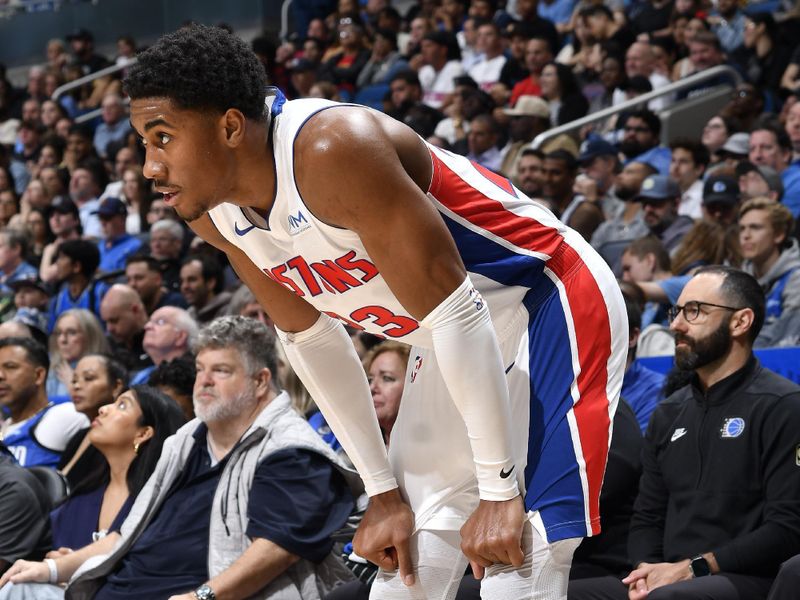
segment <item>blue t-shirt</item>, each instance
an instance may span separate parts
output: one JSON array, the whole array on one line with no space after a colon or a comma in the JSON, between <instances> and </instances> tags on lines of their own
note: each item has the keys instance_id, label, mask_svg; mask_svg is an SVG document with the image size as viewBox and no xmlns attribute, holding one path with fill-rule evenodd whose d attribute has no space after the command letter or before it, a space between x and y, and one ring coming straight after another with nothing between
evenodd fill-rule
<instances>
[{"instance_id":1,"label":"blue t-shirt","mask_svg":"<svg viewBox=\"0 0 800 600\"><path fill-rule=\"evenodd\" d=\"M140 598L165 598L193 590L208 579L209 526L213 499L226 459L212 467L207 449L205 425L201 425L195 434L196 441L181 475L158 511L140 537L97 594L95 600L114 600ZM287 449L270 455L256 468L249 498L247 535L252 538L262 537L303 558L319 562L330 552L333 542L330 536L343 526L353 507L353 498L343 477L326 458L314 452L296 449Z\"/></svg>"},{"instance_id":2,"label":"blue t-shirt","mask_svg":"<svg viewBox=\"0 0 800 600\"><path fill-rule=\"evenodd\" d=\"M797 160L788 166L781 174L782 182L784 189L784 194L782 198L782 202L792 213L795 219L800 218L800 160Z\"/></svg>"},{"instance_id":3,"label":"blue t-shirt","mask_svg":"<svg viewBox=\"0 0 800 600\"><path fill-rule=\"evenodd\" d=\"M142 242L139 238L125 234L109 242L104 239L97 243L100 254L99 270L105 272L120 270L124 269L128 257L140 250L142 246Z\"/></svg>"},{"instance_id":4,"label":"blue t-shirt","mask_svg":"<svg viewBox=\"0 0 800 600\"><path fill-rule=\"evenodd\" d=\"M98 522L104 494L107 486L102 486L96 490L70 497L69 500L51 512L50 517L53 536L53 548L59 548L64 547L74 549L81 548L95 541L92 536L98 529ZM118 532L132 505L134 498L129 496L123 505L109 528L107 533Z\"/></svg>"},{"instance_id":5,"label":"blue t-shirt","mask_svg":"<svg viewBox=\"0 0 800 600\"><path fill-rule=\"evenodd\" d=\"M625 373L620 394L634 411L642 433L646 431L649 419L658 404L663 398L663 388L665 375L644 367L638 361L634 361Z\"/></svg>"},{"instance_id":6,"label":"blue t-shirt","mask_svg":"<svg viewBox=\"0 0 800 600\"><path fill-rule=\"evenodd\" d=\"M68 284L63 284L61 289L55 298L51 299L48 318L48 334L52 334L56 322L61 313L73 308L82 308L94 313L100 319L99 311L102 299L109 287L106 283L100 282L95 282L88 285L77 298L73 298L70 294Z\"/></svg>"}]
</instances>

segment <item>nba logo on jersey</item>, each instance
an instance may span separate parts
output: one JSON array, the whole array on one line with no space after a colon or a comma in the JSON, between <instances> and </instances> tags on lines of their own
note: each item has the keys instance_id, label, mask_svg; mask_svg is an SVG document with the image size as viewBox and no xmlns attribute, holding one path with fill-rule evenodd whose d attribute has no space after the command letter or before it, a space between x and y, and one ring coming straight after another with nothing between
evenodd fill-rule
<instances>
[{"instance_id":1,"label":"nba logo on jersey","mask_svg":"<svg viewBox=\"0 0 800 600\"><path fill-rule=\"evenodd\" d=\"M289 234L292 235L296 235L311 227L311 226L306 217L300 210L296 215L289 214L288 218Z\"/></svg>"},{"instance_id":2,"label":"nba logo on jersey","mask_svg":"<svg viewBox=\"0 0 800 600\"><path fill-rule=\"evenodd\" d=\"M414 367L410 379L411 383L414 383L418 373L423 363L423 358L418 355L415 358Z\"/></svg>"}]
</instances>

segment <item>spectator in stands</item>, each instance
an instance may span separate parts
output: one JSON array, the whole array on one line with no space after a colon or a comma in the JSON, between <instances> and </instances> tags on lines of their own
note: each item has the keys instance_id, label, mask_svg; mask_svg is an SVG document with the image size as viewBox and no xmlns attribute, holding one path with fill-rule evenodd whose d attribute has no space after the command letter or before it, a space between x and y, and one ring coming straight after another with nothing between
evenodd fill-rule
<instances>
[{"instance_id":1,"label":"spectator in stands","mask_svg":"<svg viewBox=\"0 0 800 600\"><path fill-rule=\"evenodd\" d=\"M488 92L494 84L500 81L500 74L507 60L503 50L503 43L498 25L493 22L485 22L478 27L477 36L477 49L481 53L481 57L474 65L469 68L468 73L483 91Z\"/></svg>"},{"instance_id":2,"label":"spectator in stands","mask_svg":"<svg viewBox=\"0 0 800 600\"><path fill-rule=\"evenodd\" d=\"M66 37L70 45L75 58L75 62L80 66L82 74L85 75L98 71L110 65L110 62L104 57L99 55L94 52L94 37L92 33L85 29L78 29Z\"/></svg>"},{"instance_id":3,"label":"spectator in stands","mask_svg":"<svg viewBox=\"0 0 800 600\"><path fill-rule=\"evenodd\" d=\"M108 144L122 141L131 130L130 122L127 118L122 98L119 94L113 93L109 93L103 97L101 105L101 117L102 121L95 131L93 142L96 150L101 158L108 158Z\"/></svg>"},{"instance_id":4,"label":"spectator in stands","mask_svg":"<svg viewBox=\"0 0 800 600\"><path fill-rule=\"evenodd\" d=\"M735 52L731 53L731 58L746 76L749 82L767 94L770 107L774 106L780 86L782 76L790 61L792 50L791 46L783 44L773 15L769 12L750 13L745 19L744 34L744 42Z\"/></svg>"},{"instance_id":5,"label":"spectator in stands","mask_svg":"<svg viewBox=\"0 0 800 600\"><path fill-rule=\"evenodd\" d=\"M740 241L742 255L745 261L741 267L757 279L766 296L766 312L764 329L765 335L773 335L770 329L783 313L800 311L800 248L796 239L791 237L794 230L794 221L791 214L787 208L766 198L756 198L745 202L740 211L739 221Z\"/></svg>"},{"instance_id":6,"label":"spectator in stands","mask_svg":"<svg viewBox=\"0 0 800 600\"><path fill-rule=\"evenodd\" d=\"M517 170L514 180L521 191L530 198L537 199L541 197L543 189L543 172L544 154L540 151L529 148L525 148L522 152L517 163Z\"/></svg>"},{"instance_id":7,"label":"spectator in stands","mask_svg":"<svg viewBox=\"0 0 800 600\"><path fill-rule=\"evenodd\" d=\"M559 63L552 62L543 67L540 78L541 96L549 103L551 120L555 125L562 125L586 115L588 108L588 102L581 92L576 78L571 69Z\"/></svg>"},{"instance_id":8,"label":"spectator in stands","mask_svg":"<svg viewBox=\"0 0 800 600\"><path fill-rule=\"evenodd\" d=\"M100 407L86 438L100 458L100 477L82 487L79 493L72 492L69 499L52 512L50 517L53 534L53 546L63 554L68 550L81 548L111 533L119 531L136 498L154 471L162 450L163 442L185 423L184 415L172 399L149 386L133 386L116 398L114 402Z\"/></svg>"},{"instance_id":9,"label":"spectator in stands","mask_svg":"<svg viewBox=\"0 0 800 600\"><path fill-rule=\"evenodd\" d=\"M311 89L317 81L318 65L305 58L299 58L293 60L287 67L289 71L291 84L292 89L289 90L289 99L310 97ZM362 73L366 73L370 63L367 63Z\"/></svg>"},{"instance_id":10,"label":"spectator in stands","mask_svg":"<svg viewBox=\"0 0 800 600\"><path fill-rule=\"evenodd\" d=\"M590 239L592 234L604 219L601 208L594 202L589 202L582 196L575 194L573 190L577 174L578 164L573 155L564 150L556 150L545 155L543 167L543 195L554 212L559 215L562 221L577 231L586 239Z\"/></svg>"},{"instance_id":11,"label":"spectator in stands","mask_svg":"<svg viewBox=\"0 0 800 600\"><path fill-rule=\"evenodd\" d=\"M124 170L122 177L122 185L120 197L125 201L128 211L126 222L126 231L130 234L135 235L148 230L147 216L151 206L152 198L150 183L142 174L142 168L137 164ZM123 148L120 152L127 150L127 148Z\"/></svg>"},{"instance_id":12,"label":"spectator in stands","mask_svg":"<svg viewBox=\"0 0 800 600\"><path fill-rule=\"evenodd\" d=\"M694 73L700 72L725 63L725 56L717 36L709 31L700 31L691 38L688 43L689 51L689 58ZM722 75L706 81L690 89L679 92L678 99L694 97L707 93L711 89L723 83L731 83L730 76Z\"/></svg>"},{"instance_id":13,"label":"spectator in stands","mask_svg":"<svg viewBox=\"0 0 800 600\"><path fill-rule=\"evenodd\" d=\"M621 242L629 242L649 234L650 230L644 219L644 212L638 197L644 180L655 173L655 169L648 164L632 161L625 165L615 180L614 191L616 197L624 203L621 211L600 225L593 235L591 241L592 245L606 258L615 273L621 274L621 251L611 255L606 254L609 248Z\"/></svg>"},{"instance_id":14,"label":"spectator in stands","mask_svg":"<svg viewBox=\"0 0 800 600\"><path fill-rule=\"evenodd\" d=\"M31 338L46 347L48 340L46 330L46 317L43 312L34 308L23 307L18 309L11 319L0 324L0 337L5 338L16 337Z\"/></svg>"},{"instance_id":15,"label":"spectator in stands","mask_svg":"<svg viewBox=\"0 0 800 600\"><path fill-rule=\"evenodd\" d=\"M19 465L4 444L0 441L0 529L5 533L0 539L0 576L18 559L40 560L51 546L51 537L48 516L51 506L50 499L35 475Z\"/></svg>"},{"instance_id":16,"label":"spectator in stands","mask_svg":"<svg viewBox=\"0 0 800 600\"><path fill-rule=\"evenodd\" d=\"M54 559L59 581L67 581L85 559L111 552L100 564L74 579L66 593L100 597L124 591L141 597L183 594L222 598L229 594L263 597L286 594L299 598L316 597L342 575L342 566L332 551L332 534L343 526L353 507L353 493L360 494L362 488L354 472L346 468L301 417L293 411L287 394L278 392L271 374L276 372L275 337L266 327L243 318L225 317L208 326L199 339L194 407L202 423L195 421L178 431L121 530L74 553ZM19 561L7 573L16 581L49 581L48 564ZM181 556L181 570L175 570L176 556ZM223 460L236 445L238 450ZM286 503L285 498L304 500Z\"/></svg>"},{"instance_id":17,"label":"spectator in stands","mask_svg":"<svg viewBox=\"0 0 800 600\"><path fill-rule=\"evenodd\" d=\"M152 372L148 379L148 384L170 397L179 405L187 420L191 420L195 418L192 398L196 372L193 355L188 354L177 358L160 363Z\"/></svg>"},{"instance_id":18,"label":"spectator in stands","mask_svg":"<svg viewBox=\"0 0 800 600\"><path fill-rule=\"evenodd\" d=\"M422 103L422 88L417 74L412 70L404 70L395 74L390 81L390 88L391 108L388 112L392 117L409 125L419 134L426 138L432 134L442 115L436 110ZM418 126L425 120L424 127Z\"/></svg>"},{"instance_id":19,"label":"spectator in stands","mask_svg":"<svg viewBox=\"0 0 800 600\"><path fill-rule=\"evenodd\" d=\"M603 4L591 4L580 11L580 15L592 38L597 42L615 42L619 48L629 48L635 40L633 31L625 25L615 20L613 14L610 9Z\"/></svg>"},{"instance_id":20,"label":"spectator in stands","mask_svg":"<svg viewBox=\"0 0 800 600\"><path fill-rule=\"evenodd\" d=\"M114 160L114 167L112 175L113 180L108 184L100 197L100 201L109 196L124 197L123 190L123 176L126 169L137 166L140 163L136 152L131 148L124 146L117 150L113 156Z\"/></svg>"},{"instance_id":21,"label":"spectator in stands","mask_svg":"<svg viewBox=\"0 0 800 600\"><path fill-rule=\"evenodd\" d=\"M59 196L54 199L50 208L48 222L55 239L44 248L39 270L40 276L45 283L52 283L57 280L58 270L56 263L56 256L58 248L63 242L80 239L81 226L78 208L67 196Z\"/></svg>"},{"instance_id":22,"label":"spectator in stands","mask_svg":"<svg viewBox=\"0 0 800 600\"><path fill-rule=\"evenodd\" d=\"M338 30L339 42L341 51L335 54L325 61L320 70L319 77L320 81L328 81L336 85L341 95L345 93L347 99L351 99L355 92L358 75L367 63L370 57L370 53L364 45L364 33L363 26L351 17L344 17L339 21Z\"/></svg>"},{"instance_id":23,"label":"spectator in stands","mask_svg":"<svg viewBox=\"0 0 800 600\"><path fill-rule=\"evenodd\" d=\"M733 177L723 174L715 174L708 177L703 187L703 201L702 208L704 220L721 224L726 227L736 225L741 197L739 186Z\"/></svg>"},{"instance_id":24,"label":"spectator in stands","mask_svg":"<svg viewBox=\"0 0 800 600\"><path fill-rule=\"evenodd\" d=\"M619 147L626 159L638 162L648 163L657 169L660 174L664 175L668 174L671 155L669 149L658 145L661 128L661 122L658 116L650 110L644 109L629 113L623 125L623 137Z\"/></svg>"},{"instance_id":25,"label":"spectator in stands","mask_svg":"<svg viewBox=\"0 0 800 600\"><path fill-rule=\"evenodd\" d=\"M467 136L468 151L466 155L469 159L492 171L499 172L503 156L498 146L501 131L498 122L489 114L479 114L470 121L470 130Z\"/></svg>"},{"instance_id":26,"label":"spectator in stands","mask_svg":"<svg viewBox=\"0 0 800 600\"><path fill-rule=\"evenodd\" d=\"M636 283L640 288L644 288L644 284L654 284L659 287L670 279L672 274L670 270L670 258L663 244L655 236L649 235L633 241L624 251L622 257L622 281ZM643 305L641 317L641 330L654 323L659 324L666 324L668 304L659 301L650 300ZM677 298L680 290L672 296Z\"/></svg>"},{"instance_id":27,"label":"spectator in stands","mask_svg":"<svg viewBox=\"0 0 800 600\"><path fill-rule=\"evenodd\" d=\"M456 79L457 91L448 110L449 116L439 121L435 128L435 135L446 140L453 149L466 154L466 137L469 131L469 122L479 114L491 114L495 108L495 103L490 95L477 89L477 84L467 76Z\"/></svg>"},{"instance_id":28,"label":"spectator in stands","mask_svg":"<svg viewBox=\"0 0 800 600\"><path fill-rule=\"evenodd\" d=\"M189 305L188 309L191 316L201 324L209 322L221 313L231 298L231 293L223 289L224 283L223 273L218 261L203 255L188 256L183 262L180 273L181 285L181 293Z\"/></svg>"},{"instance_id":29,"label":"spectator in stands","mask_svg":"<svg viewBox=\"0 0 800 600\"><path fill-rule=\"evenodd\" d=\"M703 178L710 159L708 151L702 143L689 138L680 138L673 141L670 145L671 152L670 177L677 182L681 192L681 198L677 214L689 216L693 219L702 218L703 188Z\"/></svg>"},{"instance_id":30,"label":"spectator in stands","mask_svg":"<svg viewBox=\"0 0 800 600\"><path fill-rule=\"evenodd\" d=\"M620 164L617 150L613 145L598 137L590 135L581 146L578 159L583 177L578 177L575 186L575 192L581 194L589 201L599 203L605 216L609 218L620 212L620 201L614 194L612 189L616 178L620 171Z\"/></svg>"},{"instance_id":31,"label":"spectator in stands","mask_svg":"<svg viewBox=\"0 0 800 600\"><path fill-rule=\"evenodd\" d=\"M380 343L369 350L363 360L377 417L386 445L390 443L391 431L399 411L407 364L409 359L409 346L389 340Z\"/></svg>"},{"instance_id":32,"label":"spectator in stands","mask_svg":"<svg viewBox=\"0 0 800 600\"><path fill-rule=\"evenodd\" d=\"M627 50L625 57L625 73L628 79L638 76L646 77L650 83L652 90L657 90L669 84L670 80L664 75L655 71L655 57L651 43L636 40ZM669 96L664 96L648 102L648 109L658 111L666 107L670 102ZM626 100L624 93L620 88L613 94L613 104L619 104Z\"/></svg>"},{"instance_id":33,"label":"spectator in stands","mask_svg":"<svg viewBox=\"0 0 800 600\"><path fill-rule=\"evenodd\" d=\"M134 381L145 382L154 369L163 362L176 359L188 354L197 338L198 330L197 324L187 310L169 305L156 310L145 324L144 329L143 347L152 364L141 371L134 377Z\"/></svg>"},{"instance_id":34,"label":"spectator in stands","mask_svg":"<svg viewBox=\"0 0 800 600\"><path fill-rule=\"evenodd\" d=\"M665 376L642 365L640 361L636 361L636 352L638 340L642 329L642 312L637 302L632 298L624 294L628 318L628 326L629 348L626 360L626 368L620 395L633 411L642 434L646 432L647 426L652 413L660 402L664 399L663 390Z\"/></svg>"},{"instance_id":35,"label":"spectator in stands","mask_svg":"<svg viewBox=\"0 0 800 600\"><path fill-rule=\"evenodd\" d=\"M78 208L84 236L90 238L100 239L102 235L102 227L97 212L99 205L99 196L102 188L95 169L79 167L73 171L70 181L69 190L70 198Z\"/></svg>"},{"instance_id":36,"label":"spectator in stands","mask_svg":"<svg viewBox=\"0 0 800 600\"><path fill-rule=\"evenodd\" d=\"M29 264L24 259L27 254L28 236L26 232L7 228L0 231L0 293L9 295L12 291L10 286L13 282L35 276L37 272L36 268Z\"/></svg>"},{"instance_id":37,"label":"spectator in stands","mask_svg":"<svg viewBox=\"0 0 800 600\"><path fill-rule=\"evenodd\" d=\"M800 492L800 480L794 477L795 461L787 458L795 453L800 423L800 387L762 367L752 354L752 345L764 318L764 298L755 279L731 267L706 267L687 284L675 308L671 327L676 335L676 362L679 368L693 371L690 384L678 390L657 407L647 432L643 454L643 474L631 524L629 547L631 563L637 568L621 583L610 578L595 581L581 598L702 598L716 600L731 598L765 599L779 563L800 551L800 514L791 507ZM722 461L698 461L698 448L701 456L719 456ZM741 482L748 481L749 490L742 493ZM699 491L697 481L705 482Z\"/></svg>"},{"instance_id":38,"label":"spectator in stands","mask_svg":"<svg viewBox=\"0 0 800 600\"><path fill-rule=\"evenodd\" d=\"M747 81L738 84L731 94L730 100L722 109L719 114L720 116L731 120L740 131L750 131L761 116L764 111L765 102L763 92Z\"/></svg>"},{"instance_id":39,"label":"spectator in stands","mask_svg":"<svg viewBox=\"0 0 800 600\"><path fill-rule=\"evenodd\" d=\"M26 308L30 308L46 312L49 300L48 290L36 273L32 273L25 277L19 278L9 285L14 294L14 303L17 309Z\"/></svg>"},{"instance_id":40,"label":"spectator in stands","mask_svg":"<svg viewBox=\"0 0 800 600\"><path fill-rule=\"evenodd\" d=\"M109 350L108 342L104 334L102 326L96 315L84 309L69 309L59 316L49 340L50 366L47 382L47 393L49 397L62 397L68 394L69 386L72 380L74 367L83 355L90 353L108 354Z\"/></svg>"},{"instance_id":41,"label":"spectator in stands","mask_svg":"<svg viewBox=\"0 0 800 600\"><path fill-rule=\"evenodd\" d=\"M786 118L785 128L793 149L792 163L797 165L797 161L800 161L800 102L795 101L788 110Z\"/></svg>"},{"instance_id":42,"label":"spectator in stands","mask_svg":"<svg viewBox=\"0 0 800 600\"><path fill-rule=\"evenodd\" d=\"M145 333L145 325L148 319L146 311L140 298L136 291L128 285L120 284L113 284L106 293L100 305L100 316L105 323L112 353L116 360L122 363L128 371L135 372L150 366L151 362L145 353L143 346L143 340Z\"/></svg>"},{"instance_id":43,"label":"spectator in stands","mask_svg":"<svg viewBox=\"0 0 800 600\"><path fill-rule=\"evenodd\" d=\"M750 145L749 147L750 134L742 132L738 132L731 135L726 141L718 152L718 156L721 162L717 163L717 168L724 168L735 169L739 162L748 159Z\"/></svg>"},{"instance_id":44,"label":"spectator in stands","mask_svg":"<svg viewBox=\"0 0 800 600\"><path fill-rule=\"evenodd\" d=\"M716 11L708 18L712 26L712 30L717 36L724 51L729 54L732 53L740 47L745 40L745 16L736 0L718 0L715 7Z\"/></svg>"},{"instance_id":45,"label":"spectator in stands","mask_svg":"<svg viewBox=\"0 0 800 600\"><path fill-rule=\"evenodd\" d=\"M126 283L138 293L148 314L151 315L155 310L164 306L177 306L183 308L187 307L186 301L180 293L170 290L165 287L160 261L154 257L139 253L128 258L125 269Z\"/></svg>"},{"instance_id":46,"label":"spectator in stands","mask_svg":"<svg viewBox=\"0 0 800 600\"><path fill-rule=\"evenodd\" d=\"M128 386L128 374L123 365L110 357L100 354L86 354L77 362L69 387L69 397L76 410L87 418L87 423L91 424L99 414L100 408L113 403L116 399ZM62 454L58 469L67 479L71 494L79 494L94 488L107 478L108 474L107 466L101 454L91 446L88 436L90 424L73 435ZM86 544L67 545L74 549ZM54 547L59 548L60 544Z\"/></svg>"},{"instance_id":47,"label":"spectator in stands","mask_svg":"<svg viewBox=\"0 0 800 600\"><path fill-rule=\"evenodd\" d=\"M784 129L765 125L755 129L751 132L749 146L749 159L753 164L771 167L781 175L784 189L784 202L795 217L800 216L800 164L790 164L793 150L789 136Z\"/></svg>"},{"instance_id":48,"label":"spectator in stands","mask_svg":"<svg viewBox=\"0 0 800 600\"><path fill-rule=\"evenodd\" d=\"M93 136L91 130L84 125L75 124L70 126L66 137L67 145L64 155L64 165L71 174L76 168L90 159L98 158L93 145Z\"/></svg>"},{"instance_id":49,"label":"spectator in stands","mask_svg":"<svg viewBox=\"0 0 800 600\"><path fill-rule=\"evenodd\" d=\"M543 100L535 96L521 96L513 108L502 109L504 115L510 118L508 127L509 143L503 151L503 156L499 171L508 176L514 176L517 171L517 165L520 155L539 134L547 130L550 126L550 114L548 104Z\"/></svg>"},{"instance_id":50,"label":"spectator in stands","mask_svg":"<svg viewBox=\"0 0 800 600\"><path fill-rule=\"evenodd\" d=\"M0 338L0 403L9 416L2 424L3 441L21 466L56 466L67 443L74 433L88 424L87 418L76 412L72 403L53 404L49 401L45 386L50 365L46 350L35 340L28 338Z\"/></svg>"},{"instance_id":51,"label":"spectator in stands","mask_svg":"<svg viewBox=\"0 0 800 600\"><path fill-rule=\"evenodd\" d=\"M531 30L526 23L511 22L503 28L502 34L505 40L507 60L500 73L500 79L496 87L501 85L509 94L516 84L526 78L529 73L525 66L525 47L532 34Z\"/></svg>"},{"instance_id":52,"label":"spectator in stands","mask_svg":"<svg viewBox=\"0 0 800 600\"><path fill-rule=\"evenodd\" d=\"M678 208L680 201L680 189L675 181L665 175L652 175L644 180L637 198L642 205L643 213L643 218L651 233L660 239L669 253L676 248L685 234L693 226L693 221L690 217L678 214Z\"/></svg>"},{"instance_id":53,"label":"spectator in stands","mask_svg":"<svg viewBox=\"0 0 800 600\"><path fill-rule=\"evenodd\" d=\"M519 99L523 96L530 95L537 96L541 95L541 89L539 80L543 69L546 65L552 62L554 58L554 54L547 36L537 35L530 38L525 45L524 64L528 72L528 76L521 80L513 87L510 101L511 107L515 106Z\"/></svg>"},{"instance_id":54,"label":"spectator in stands","mask_svg":"<svg viewBox=\"0 0 800 600\"><path fill-rule=\"evenodd\" d=\"M140 250L142 244L141 240L128 234L126 230L127 208L121 199L114 197L108 197L100 202L97 212L103 232L103 238L97 243L100 254L100 261L99 268L101 272L112 272L124 269L127 258Z\"/></svg>"},{"instance_id":55,"label":"spectator in stands","mask_svg":"<svg viewBox=\"0 0 800 600\"><path fill-rule=\"evenodd\" d=\"M780 176L772 167L756 165L748 161L741 161L736 169L736 174L738 178L738 183L741 193L741 199L744 201L758 197L766 197L775 202L780 202L784 194L783 184Z\"/></svg>"},{"instance_id":56,"label":"spectator in stands","mask_svg":"<svg viewBox=\"0 0 800 600\"><path fill-rule=\"evenodd\" d=\"M454 78L463 74L463 69L461 65L460 54L457 41L452 33L444 31L432 31L423 38L421 46L421 53L424 64L419 70L419 78L423 93L423 103L435 109L440 110L450 104L455 90Z\"/></svg>"},{"instance_id":57,"label":"spectator in stands","mask_svg":"<svg viewBox=\"0 0 800 600\"><path fill-rule=\"evenodd\" d=\"M722 160L717 154L733 132L734 125L731 120L719 115L715 115L708 120L703 130L703 135L700 140L706 148L710 154L709 161L710 165L714 166Z\"/></svg>"},{"instance_id":58,"label":"spectator in stands","mask_svg":"<svg viewBox=\"0 0 800 600\"><path fill-rule=\"evenodd\" d=\"M48 321L48 331L52 332L57 318L65 311L74 308L80 308L88 310L97 316L100 306L100 302L108 287L105 283L94 279L99 263L100 256L96 245L88 240L77 239L66 241L60 244L56 252L55 259L57 270L55 281L59 286L59 290L50 305Z\"/></svg>"},{"instance_id":59,"label":"spectator in stands","mask_svg":"<svg viewBox=\"0 0 800 600\"><path fill-rule=\"evenodd\" d=\"M151 226L149 243L151 256L161 262L161 268L165 284L168 289L175 290L179 288L180 278L180 261L183 249L184 227L175 221L169 220L160 220Z\"/></svg>"}]
</instances>

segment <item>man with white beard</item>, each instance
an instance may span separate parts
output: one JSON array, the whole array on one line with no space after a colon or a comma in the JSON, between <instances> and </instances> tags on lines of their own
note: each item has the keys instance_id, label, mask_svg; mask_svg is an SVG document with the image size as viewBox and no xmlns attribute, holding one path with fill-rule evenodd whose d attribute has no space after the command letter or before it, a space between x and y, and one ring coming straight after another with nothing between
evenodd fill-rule
<instances>
[{"instance_id":1,"label":"man with white beard","mask_svg":"<svg viewBox=\"0 0 800 600\"><path fill-rule=\"evenodd\" d=\"M67 582L86 559L104 554L108 557L73 580L65 592L68 599L168 598L172 600L288 597L306 600L352 575L334 554L331 535L343 526L363 488L355 472L347 469L304 419L293 410L288 393L279 391L272 374L276 372L275 334L260 322L242 317L223 317L202 328L195 346L197 373L194 389L194 410L197 418L181 428L164 448L156 470L140 493L119 533L114 531L101 540L72 553L42 562L17 561L0 580L0 588L10 580L15 586L0 590L1 598L64 598L62 588L37 585L34 594L25 596L25 582ZM303 499L286 503L285 498Z\"/></svg>"}]
</instances>

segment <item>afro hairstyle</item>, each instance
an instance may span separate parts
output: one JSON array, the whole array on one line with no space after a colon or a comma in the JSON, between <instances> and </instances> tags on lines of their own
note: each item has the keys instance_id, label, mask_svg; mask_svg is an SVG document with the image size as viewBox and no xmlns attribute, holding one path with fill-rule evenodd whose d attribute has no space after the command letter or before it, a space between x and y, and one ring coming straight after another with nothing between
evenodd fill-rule
<instances>
[{"instance_id":1,"label":"afro hairstyle","mask_svg":"<svg viewBox=\"0 0 800 600\"><path fill-rule=\"evenodd\" d=\"M143 98L168 98L182 109L208 111L221 114L231 108L239 110L249 120L263 120L265 116L265 97L266 75L264 68L256 56L244 41L221 28L192 24L162 37L152 46L138 55L138 62L130 68L123 87L132 100Z\"/></svg>"}]
</instances>

